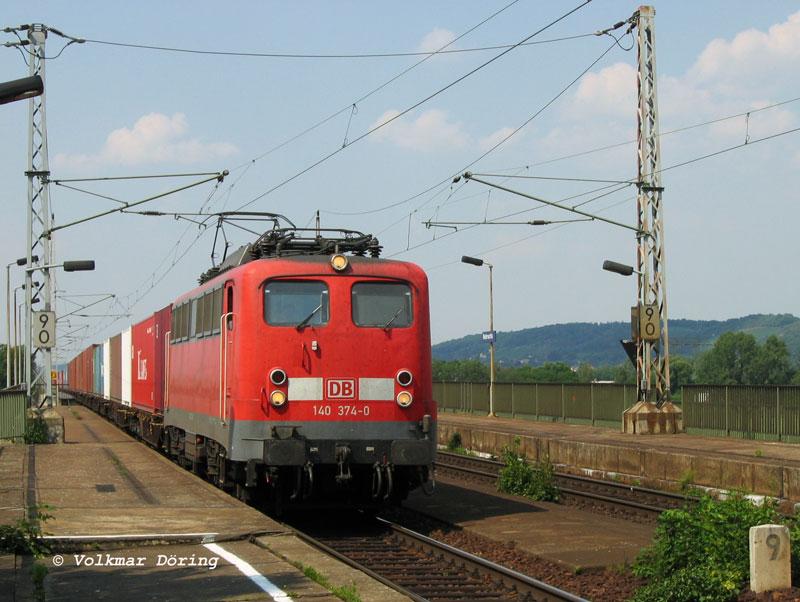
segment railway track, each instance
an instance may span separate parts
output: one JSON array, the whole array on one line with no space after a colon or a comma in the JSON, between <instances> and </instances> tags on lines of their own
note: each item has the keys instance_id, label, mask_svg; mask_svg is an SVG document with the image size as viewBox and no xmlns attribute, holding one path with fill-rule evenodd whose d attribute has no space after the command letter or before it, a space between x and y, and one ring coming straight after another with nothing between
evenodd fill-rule
<instances>
[{"instance_id":1,"label":"railway track","mask_svg":"<svg viewBox=\"0 0 800 602\"><path fill-rule=\"evenodd\" d=\"M466 600L485 601L502 600L532 602L558 601L585 602L585 599L464 551L435 540L380 518L372 517L365 520L365 516L359 512L355 520L343 520L340 514L335 521L323 519L324 528L289 525L301 539L416 601L454 601ZM89 429L90 435L97 440L96 434ZM123 430L116 424L110 421L118 429Z\"/></svg>"},{"instance_id":2,"label":"railway track","mask_svg":"<svg viewBox=\"0 0 800 602\"><path fill-rule=\"evenodd\" d=\"M308 543L358 569L415 601L491 601L495 600L536 602L553 601L585 602L584 599L524 575L379 518L366 520L362 516L343 525L341 519L335 527L304 524L294 526L298 535Z\"/></svg>"},{"instance_id":3,"label":"railway track","mask_svg":"<svg viewBox=\"0 0 800 602\"><path fill-rule=\"evenodd\" d=\"M627 518L635 517L647 520L655 520L661 512L695 502L693 497L673 493L561 473L555 473L555 483L560 492L562 502L569 505L600 507L604 511L614 513L623 513ZM495 460L486 459L447 452L438 451L436 465L437 474L441 476L450 476L460 480L494 485L504 464Z\"/></svg>"}]
</instances>

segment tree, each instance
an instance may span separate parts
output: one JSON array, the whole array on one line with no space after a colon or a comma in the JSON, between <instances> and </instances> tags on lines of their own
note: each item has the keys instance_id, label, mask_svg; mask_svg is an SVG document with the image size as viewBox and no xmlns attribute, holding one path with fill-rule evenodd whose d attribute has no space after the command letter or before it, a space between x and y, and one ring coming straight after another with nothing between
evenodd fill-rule
<instances>
[{"instance_id":1,"label":"tree","mask_svg":"<svg viewBox=\"0 0 800 602\"><path fill-rule=\"evenodd\" d=\"M561 362L548 362L534 369L536 377L536 382L551 383L572 383L577 382L577 375L570 366Z\"/></svg>"},{"instance_id":2,"label":"tree","mask_svg":"<svg viewBox=\"0 0 800 602\"><path fill-rule=\"evenodd\" d=\"M618 384L636 384L636 372L630 361L626 361L614 367L613 376L613 380Z\"/></svg>"},{"instance_id":3,"label":"tree","mask_svg":"<svg viewBox=\"0 0 800 602\"><path fill-rule=\"evenodd\" d=\"M789 351L785 343L775 336L768 337L763 346L759 346L752 335L740 332L728 332L719 337L711 350L700 356L697 363L696 378L697 382L708 384L752 385L783 384L791 381L794 371L791 366Z\"/></svg>"},{"instance_id":4,"label":"tree","mask_svg":"<svg viewBox=\"0 0 800 602\"><path fill-rule=\"evenodd\" d=\"M740 332L728 332L723 334L716 340L712 349L700 356L697 366L697 381L706 384L726 384L730 385L743 384L756 384L751 382L754 366L759 354L759 349L755 337L749 334Z\"/></svg>"},{"instance_id":5,"label":"tree","mask_svg":"<svg viewBox=\"0 0 800 602\"><path fill-rule=\"evenodd\" d=\"M592 382L595 378L595 371L591 364L586 362L582 362L579 366L576 373L577 381L581 383L588 383Z\"/></svg>"},{"instance_id":6,"label":"tree","mask_svg":"<svg viewBox=\"0 0 800 602\"><path fill-rule=\"evenodd\" d=\"M790 382L794 373L790 361L790 354L784 341L773 335L766 339L759 351L759 355L753 367L753 378L755 384L785 384Z\"/></svg>"},{"instance_id":7,"label":"tree","mask_svg":"<svg viewBox=\"0 0 800 602\"><path fill-rule=\"evenodd\" d=\"M455 382L488 382L489 378L489 367L477 360L457 360L451 361L433 360L432 365L432 375L434 381Z\"/></svg>"},{"instance_id":8,"label":"tree","mask_svg":"<svg viewBox=\"0 0 800 602\"><path fill-rule=\"evenodd\" d=\"M679 391L683 385L694 383L694 373L695 369L692 360L681 356L670 356L670 385L673 392Z\"/></svg>"}]
</instances>

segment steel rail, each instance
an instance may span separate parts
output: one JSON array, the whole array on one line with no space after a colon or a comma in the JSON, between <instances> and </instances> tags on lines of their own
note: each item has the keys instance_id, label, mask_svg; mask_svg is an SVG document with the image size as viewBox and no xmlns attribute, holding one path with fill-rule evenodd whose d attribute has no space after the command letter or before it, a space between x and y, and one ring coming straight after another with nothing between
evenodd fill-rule
<instances>
[{"instance_id":1,"label":"steel rail","mask_svg":"<svg viewBox=\"0 0 800 602\"><path fill-rule=\"evenodd\" d=\"M696 503L696 498L675 493L563 473L555 473L555 482L561 493L572 501L592 501L626 510L630 509L647 516L657 515L666 510L680 507L688 503ZM487 481L495 482L504 464L493 460L439 451L437 455L436 467L443 470L475 476ZM630 499L635 496L643 498L647 501Z\"/></svg>"},{"instance_id":2,"label":"steel rail","mask_svg":"<svg viewBox=\"0 0 800 602\"><path fill-rule=\"evenodd\" d=\"M461 571L464 575L479 576L488 582L498 584L512 595L516 594L520 600L530 600L536 602L586 602L585 599L508 568L433 539L381 518L374 518L376 522L381 525L413 553L425 553L435 559L448 564L463 567ZM400 585L393 581L391 576L384 575L337 550L334 544L325 543L293 526L294 531L300 539L352 567L365 573L371 577L415 601L423 602L433 598L425 598L406 586ZM436 577L436 570L431 570L429 575ZM377 536L383 537L385 533Z\"/></svg>"}]
</instances>

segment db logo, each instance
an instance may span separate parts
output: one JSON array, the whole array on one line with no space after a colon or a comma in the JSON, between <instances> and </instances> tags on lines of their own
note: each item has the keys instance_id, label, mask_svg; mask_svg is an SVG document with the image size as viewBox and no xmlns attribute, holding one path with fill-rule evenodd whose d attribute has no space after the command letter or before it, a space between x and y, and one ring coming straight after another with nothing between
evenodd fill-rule
<instances>
[{"instance_id":1,"label":"db logo","mask_svg":"<svg viewBox=\"0 0 800 602\"><path fill-rule=\"evenodd\" d=\"M330 399L355 399L356 393L355 379L326 379L326 397Z\"/></svg>"}]
</instances>

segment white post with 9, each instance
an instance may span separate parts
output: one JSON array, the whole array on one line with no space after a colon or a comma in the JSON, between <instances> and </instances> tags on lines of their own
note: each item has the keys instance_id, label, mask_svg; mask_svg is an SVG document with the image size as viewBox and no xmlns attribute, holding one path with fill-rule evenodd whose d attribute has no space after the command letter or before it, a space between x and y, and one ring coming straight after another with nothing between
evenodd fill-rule
<instances>
[{"instance_id":1,"label":"white post with 9","mask_svg":"<svg viewBox=\"0 0 800 602\"><path fill-rule=\"evenodd\" d=\"M791 568L789 528L782 525L761 525L751 527L749 533L750 573L750 587L753 592L758 593L791 588Z\"/></svg>"}]
</instances>

